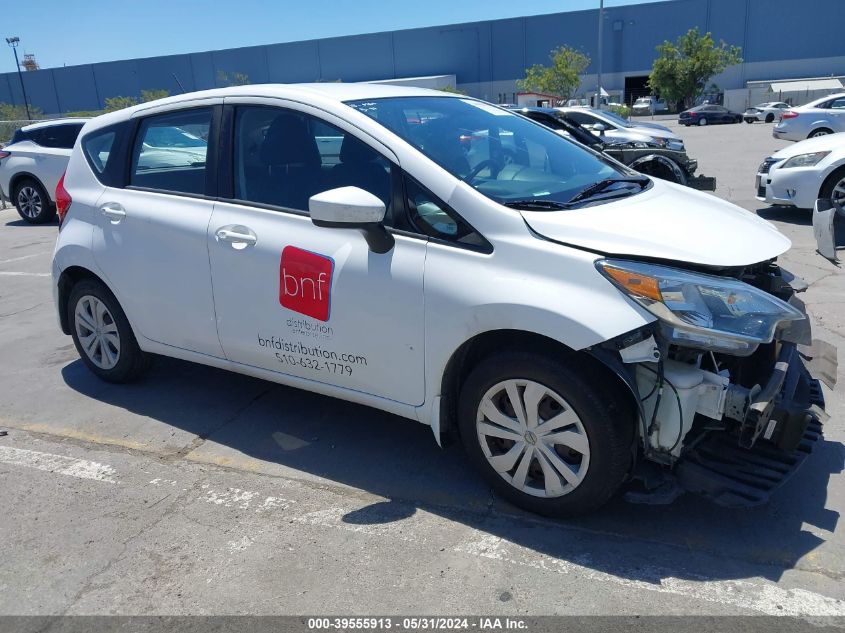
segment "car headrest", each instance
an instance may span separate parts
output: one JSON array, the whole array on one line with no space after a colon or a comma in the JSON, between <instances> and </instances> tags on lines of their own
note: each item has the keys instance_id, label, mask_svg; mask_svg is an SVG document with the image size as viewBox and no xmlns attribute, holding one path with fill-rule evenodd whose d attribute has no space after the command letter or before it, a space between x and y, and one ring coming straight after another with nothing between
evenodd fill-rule
<instances>
[{"instance_id":1,"label":"car headrest","mask_svg":"<svg viewBox=\"0 0 845 633\"><path fill-rule=\"evenodd\" d=\"M260 149L260 158L263 163L270 166L301 164L312 166L321 164L321 160L316 141L309 131L307 121L303 116L291 113L285 113L277 116L270 125Z\"/></svg>"}]
</instances>

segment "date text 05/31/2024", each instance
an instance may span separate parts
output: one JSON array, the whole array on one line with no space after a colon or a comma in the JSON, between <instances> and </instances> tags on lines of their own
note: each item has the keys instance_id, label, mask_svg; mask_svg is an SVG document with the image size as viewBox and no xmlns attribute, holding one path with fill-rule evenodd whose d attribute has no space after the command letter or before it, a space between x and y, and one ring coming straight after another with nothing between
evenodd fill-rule
<instances>
[{"instance_id":1,"label":"date text 05/31/2024","mask_svg":"<svg viewBox=\"0 0 845 633\"><path fill-rule=\"evenodd\" d=\"M490 631L508 630L521 631L527 630L528 626L526 621L518 618L480 617L475 618L459 617L388 617L324 617L308 618L307 623L308 630L386 630L409 631L429 630L436 631L455 630Z\"/></svg>"}]
</instances>

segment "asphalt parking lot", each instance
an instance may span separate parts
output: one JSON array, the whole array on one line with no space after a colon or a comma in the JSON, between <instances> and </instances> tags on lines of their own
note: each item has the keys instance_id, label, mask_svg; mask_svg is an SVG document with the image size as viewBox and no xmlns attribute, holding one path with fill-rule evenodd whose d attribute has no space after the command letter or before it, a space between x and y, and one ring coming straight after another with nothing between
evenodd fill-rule
<instances>
[{"instance_id":1,"label":"asphalt parking lot","mask_svg":"<svg viewBox=\"0 0 845 633\"><path fill-rule=\"evenodd\" d=\"M688 495L667 506L629 505L620 498L592 517L556 522L529 516L498 500L465 463L459 447L439 449L427 427L363 407L184 362L160 358L144 381L123 387L98 382L83 366L70 340L59 331L52 303L49 270L56 225L28 226L10 208L0 212L0 428L9 434L0 438L0 531L3 553L0 565L0 614L608 614L692 614L845 615L845 530L839 519L845 508L845 403L841 389L825 392L831 417L815 453L767 506L744 510L725 510ZM766 123L679 129L701 173L718 178L717 194L774 222L794 243L781 264L813 284L803 297L813 318L814 335L845 351L845 279L839 269L816 254L808 210L766 209L754 199L754 173L762 159L788 142L774 140Z\"/></svg>"}]
</instances>

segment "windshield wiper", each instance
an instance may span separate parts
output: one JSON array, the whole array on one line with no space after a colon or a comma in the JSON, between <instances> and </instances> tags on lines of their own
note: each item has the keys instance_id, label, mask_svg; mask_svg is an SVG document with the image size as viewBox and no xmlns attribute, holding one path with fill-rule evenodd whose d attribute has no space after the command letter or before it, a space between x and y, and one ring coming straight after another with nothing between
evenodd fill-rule
<instances>
[{"instance_id":1,"label":"windshield wiper","mask_svg":"<svg viewBox=\"0 0 845 633\"><path fill-rule=\"evenodd\" d=\"M574 197L569 200L569 204L588 198L600 192L617 183L634 183L638 184L643 188L651 181L646 177L628 177L626 178L610 178L599 181L589 186L577 193Z\"/></svg>"},{"instance_id":2,"label":"windshield wiper","mask_svg":"<svg viewBox=\"0 0 845 633\"><path fill-rule=\"evenodd\" d=\"M519 200L503 202L503 206L511 208L529 210L555 210L566 209L569 205L566 203L562 203L549 200L535 199L525 199L523 200Z\"/></svg>"}]
</instances>

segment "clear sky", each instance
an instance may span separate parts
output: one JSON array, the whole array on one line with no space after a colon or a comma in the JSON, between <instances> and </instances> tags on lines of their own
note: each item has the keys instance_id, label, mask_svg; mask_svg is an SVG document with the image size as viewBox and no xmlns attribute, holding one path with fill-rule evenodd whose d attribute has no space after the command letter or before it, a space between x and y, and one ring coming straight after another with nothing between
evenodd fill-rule
<instances>
[{"instance_id":1,"label":"clear sky","mask_svg":"<svg viewBox=\"0 0 845 633\"><path fill-rule=\"evenodd\" d=\"M42 0L32 3L19 0L0 0L0 46L6 37L19 36L18 54L33 53L42 68L210 50L465 22L597 8L600 0L228 0ZM12 50L0 50L0 72L15 71ZM604 0L607 7L641 3L654 0Z\"/></svg>"}]
</instances>

